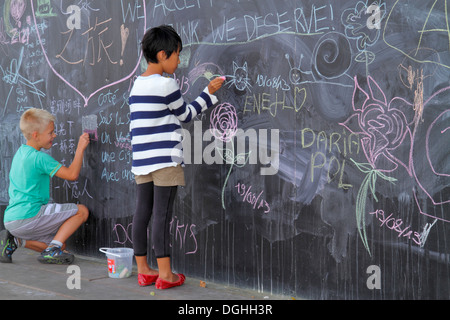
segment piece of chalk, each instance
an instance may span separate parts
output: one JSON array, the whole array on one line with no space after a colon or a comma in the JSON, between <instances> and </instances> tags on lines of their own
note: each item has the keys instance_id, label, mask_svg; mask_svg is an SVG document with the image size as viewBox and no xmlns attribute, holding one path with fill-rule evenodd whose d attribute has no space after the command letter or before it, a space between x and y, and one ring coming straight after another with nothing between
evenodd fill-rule
<instances>
[{"instance_id":1,"label":"piece of chalk","mask_svg":"<svg viewBox=\"0 0 450 320\"><path fill-rule=\"evenodd\" d=\"M226 77L224 76L222 76L219 78L225 81L226 79Z\"/></svg>"},{"instance_id":2,"label":"piece of chalk","mask_svg":"<svg viewBox=\"0 0 450 320\"><path fill-rule=\"evenodd\" d=\"M119 278L123 278L127 275L128 271L129 270L125 267L119 275Z\"/></svg>"}]
</instances>

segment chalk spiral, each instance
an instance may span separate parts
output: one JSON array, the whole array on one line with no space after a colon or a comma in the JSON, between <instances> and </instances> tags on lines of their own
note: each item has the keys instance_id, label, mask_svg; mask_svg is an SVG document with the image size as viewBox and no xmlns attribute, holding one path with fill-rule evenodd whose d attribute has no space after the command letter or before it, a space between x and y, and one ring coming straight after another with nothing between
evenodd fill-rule
<instances>
[{"instance_id":1,"label":"chalk spiral","mask_svg":"<svg viewBox=\"0 0 450 320\"><path fill-rule=\"evenodd\" d=\"M235 107L228 103L223 103L215 108L211 114L210 119L211 124L210 129L214 137L224 142L228 142L232 140L235 135L237 131L238 124L238 120L236 111Z\"/></svg>"}]
</instances>

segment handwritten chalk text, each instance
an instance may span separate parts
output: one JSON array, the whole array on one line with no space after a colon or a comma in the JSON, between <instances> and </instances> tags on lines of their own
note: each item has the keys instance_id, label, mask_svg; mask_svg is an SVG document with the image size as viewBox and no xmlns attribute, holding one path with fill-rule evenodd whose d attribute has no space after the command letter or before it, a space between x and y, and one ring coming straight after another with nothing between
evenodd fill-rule
<instances>
[{"instance_id":1,"label":"handwritten chalk text","mask_svg":"<svg viewBox=\"0 0 450 320\"><path fill-rule=\"evenodd\" d=\"M406 226L403 220L399 218L394 217L393 213L387 216L384 210L378 210L368 213L380 221L380 228L387 228L397 233L399 238L406 238L413 241L416 244L423 247L426 241L431 228L436 221L434 223L430 224L427 223L422 233L415 231L411 230L411 225Z\"/></svg>"},{"instance_id":2,"label":"handwritten chalk text","mask_svg":"<svg viewBox=\"0 0 450 320\"><path fill-rule=\"evenodd\" d=\"M240 183L238 183L235 187L237 190L238 194L242 197L242 201L251 204L255 210L261 209L265 210L262 212L266 214L270 212L270 206L267 201L263 198L264 191L262 191L258 193L258 191L252 191L253 186L248 186L244 184Z\"/></svg>"}]
</instances>

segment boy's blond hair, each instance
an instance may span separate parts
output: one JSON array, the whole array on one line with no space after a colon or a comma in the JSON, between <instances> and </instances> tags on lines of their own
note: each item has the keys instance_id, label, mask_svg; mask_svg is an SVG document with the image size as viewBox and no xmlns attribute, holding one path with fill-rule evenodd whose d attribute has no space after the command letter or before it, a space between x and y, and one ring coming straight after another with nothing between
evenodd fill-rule
<instances>
[{"instance_id":1,"label":"boy's blond hair","mask_svg":"<svg viewBox=\"0 0 450 320\"><path fill-rule=\"evenodd\" d=\"M24 112L20 120L20 128L23 134L27 140L30 140L33 132L37 132L41 133L47 127L50 122L54 122L55 118L52 114L45 110L36 108L32 108Z\"/></svg>"}]
</instances>

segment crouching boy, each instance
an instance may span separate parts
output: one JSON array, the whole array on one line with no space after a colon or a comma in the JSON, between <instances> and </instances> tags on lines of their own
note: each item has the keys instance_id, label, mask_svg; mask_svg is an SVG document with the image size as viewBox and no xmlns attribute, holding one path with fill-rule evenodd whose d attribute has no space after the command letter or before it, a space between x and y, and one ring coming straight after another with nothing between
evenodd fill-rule
<instances>
[{"instance_id":1,"label":"crouching boy","mask_svg":"<svg viewBox=\"0 0 450 320\"><path fill-rule=\"evenodd\" d=\"M4 223L6 230L0 231L0 262L11 263L13 253L19 246L41 252L37 260L43 263L70 264L74 261L74 255L64 250L66 240L88 219L89 211L85 205L49 203L50 195L50 179L55 176L70 181L77 180L82 166L84 152L89 143L89 136L86 132L80 138L72 164L68 167L63 166L49 155L41 151L41 149L50 149L56 136L55 131L54 116L47 111L41 109L31 108L24 113L20 120L20 128L26 139L26 144L21 146L16 153L11 164L9 194L10 200L4 215Z\"/></svg>"}]
</instances>

